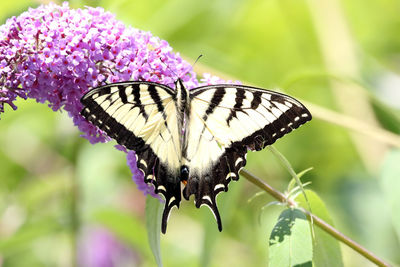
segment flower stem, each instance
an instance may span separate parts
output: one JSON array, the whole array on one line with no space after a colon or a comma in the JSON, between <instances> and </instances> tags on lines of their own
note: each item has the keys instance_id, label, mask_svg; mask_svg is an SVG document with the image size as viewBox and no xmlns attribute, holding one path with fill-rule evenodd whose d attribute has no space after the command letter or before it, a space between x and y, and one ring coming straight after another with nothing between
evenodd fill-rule
<instances>
[{"instance_id":1,"label":"flower stem","mask_svg":"<svg viewBox=\"0 0 400 267\"><path fill-rule=\"evenodd\" d=\"M313 221L314 225L315 225L339 241L345 244L372 262L379 266L383 266L387 267L391 266L390 264L381 259L365 248L353 240L346 236L335 228L317 216L313 214L307 210L300 208L307 216L308 220ZM240 174L248 180L263 190L282 203L287 203L290 207L295 205L294 201L288 198L282 193L271 186L264 181L244 169L242 169Z\"/></svg>"}]
</instances>

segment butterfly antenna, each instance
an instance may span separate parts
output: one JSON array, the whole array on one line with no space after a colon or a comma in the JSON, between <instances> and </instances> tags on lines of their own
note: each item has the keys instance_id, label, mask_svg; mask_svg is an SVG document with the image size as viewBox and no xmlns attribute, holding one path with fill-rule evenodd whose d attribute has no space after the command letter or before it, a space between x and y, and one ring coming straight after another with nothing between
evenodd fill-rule
<instances>
[{"instance_id":1,"label":"butterfly antenna","mask_svg":"<svg viewBox=\"0 0 400 267\"><path fill-rule=\"evenodd\" d=\"M199 59L204 55L200 54L192 65L192 67L191 65L192 69L194 69L194 65L199 61Z\"/></svg>"},{"instance_id":2,"label":"butterfly antenna","mask_svg":"<svg viewBox=\"0 0 400 267\"><path fill-rule=\"evenodd\" d=\"M168 64L167 64L163 61L161 57L159 57L160 61L165 65L167 69L171 71L176 77L180 78L173 70L169 68ZM196 64L203 55L201 54L200 54L195 61L191 66L192 70L193 69L195 64Z\"/></svg>"}]
</instances>

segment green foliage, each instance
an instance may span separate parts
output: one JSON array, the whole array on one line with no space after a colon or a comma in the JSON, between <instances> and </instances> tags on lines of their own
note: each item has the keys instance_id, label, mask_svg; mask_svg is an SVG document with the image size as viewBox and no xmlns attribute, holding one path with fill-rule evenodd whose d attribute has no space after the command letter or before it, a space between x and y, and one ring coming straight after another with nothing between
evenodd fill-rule
<instances>
[{"instance_id":1,"label":"green foliage","mask_svg":"<svg viewBox=\"0 0 400 267\"><path fill-rule=\"evenodd\" d=\"M160 239L160 233L162 218L163 204L157 199L147 195L146 200L146 227L148 238L149 245L153 254L156 263L158 267L163 267L161 256Z\"/></svg>"},{"instance_id":2,"label":"green foliage","mask_svg":"<svg viewBox=\"0 0 400 267\"><path fill-rule=\"evenodd\" d=\"M339 241L335 239L319 228L314 225L313 226L314 231L313 248L314 253L313 258L313 262L316 266L339 267L343 266L342 256L340 248ZM334 226L333 222L324 203L318 196L316 193L310 190L305 190L307 197L307 202L305 199L303 194L299 194L296 200L300 206L307 210L311 207L311 212L332 226Z\"/></svg>"},{"instance_id":3,"label":"green foliage","mask_svg":"<svg viewBox=\"0 0 400 267\"><path fill-rule=\"evenodd\" d=\"M300 210L288 208L281 213L269 239L269 267L294 266L312 267L313 250L310 226L305 215Z\"/></svg>"},{"instance_id":4,"label":"green foliage","mask_svg":"<svg viewBox=\"0 0 400 267\"><path fill-rule=\"evenodd\" d=\"M217 0L194 1L176 0L163 1L115 0L72 0L71 7L100 6L112 12L127 24L152 33L168 41L176 51L184 55L192 62L200 54L204 55L195 67L199 73L207 70L202 64L213 68L213 74L225 73L237 80L267 88L282 88L291 95L341 113L332 82L339 82L343 87L357 83L370 97L371 101L364 104L373 107L377 120L377 126L399 134L399 108L386 103L396 98L395 92L399 87L398 81L386 77L399 77L400 29L400 17L398 13L398 0L374 1L351 0L345 1L333 0L327 2L339 4L339 12L351 37L351 45L357 49L349 55L355 57L358 70L352 77L329 71L317 27L332 20L317 21L312 14L320 1L284 0ZM114 149L112 143L92 146L82 139L66 114L54 113L44 104L20 100L16 112L7 107L0 121L0 261L5 266L72 266L76 264L81 238L87 230L99 225L104 228L133 253L138 266L155 266L154 256L148 245L148 239L153 240L153 249L158 246L157 220L146 219L153 223L151 232L146 230L145 211L146 199L131 180L124 154ZM331 224L334 217L337 228L389 261L399 264L400 237L398 151L390 151L385 143L381 143L380 150L373 150L369 138L361 144L365 149L362 153L355 144L352 131L314 117L313 121L278 141L275 147L286 157L295 171L314 166L302 179L313 191L306 190L312 212ZM262 214L261 224L258 219L261 207L274 200L265 193L247 204L247 200L260 190L241 177L239 183L230 183L229 192L219 194L218 201L224 226L222 234L217 231L213 217L206 208L197 210L191 201L182 203L180 210L172 212L167 234L160 237L160 248L165 266L266 266L270 257L276 263L278 253L286 253L275 244L267 255L268 237L276 220L276 206L268 207ZM365 266L367 262L350 249L341 254L338 242L314 226L315 239L310 250L308 221L293 211L287 218L293 225L296 235L282 236L294 243L298 237L304 235L306 245L293 252L304 251L306 256L301 262L309 262L311 250L313 266ZM291 177L267 149L256 153L248 153L246 168L282 192L286 188ZM17 0L0 2L0 22L19 14L28 8L38 6L38 1ZM303 208L309 209L300 193L296 199ZM348 69L347 58L343 56L339 70ZM378 154L374 161L366 164L364 157ZM347 105L353 105L356 96L347 99ZM343 40L338 40L333 46L340 45ZM324 199L325 205L314 192ZM152 214L157 215L155 207Z\"/></svg>"},{"instance_id":5,"label":"green foliage","mask_svg":"<svg viewBox=\"0 0 400 267\"><path fill-rule=\"evenodd\" d=\"M389 209L391 210L392 223L398 239L400 242L400 212L399 214L400 206L400 195L399 191L400 185L400 150L392 150L386 157L384 163L382 167L380 183Z\"/></svg>"}]
</instances>

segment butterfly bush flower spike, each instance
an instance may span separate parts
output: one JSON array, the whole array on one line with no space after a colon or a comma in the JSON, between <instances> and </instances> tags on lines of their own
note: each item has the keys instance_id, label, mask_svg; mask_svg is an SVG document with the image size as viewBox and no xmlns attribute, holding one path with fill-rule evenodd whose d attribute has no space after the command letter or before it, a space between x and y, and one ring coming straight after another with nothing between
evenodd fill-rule
<instances>
[{"instance_id":1,"label":"butterfly bush flower spike","mask_svg":"<svg viewBox=\"0 0 400 267\"><path fill-rule=\"evenodd\" d=\"M209 75L205 76L200 84L197 80L190 64L184 61L177 53L173 53L171 48L167 42L156 37L150 33L127 27L121 22L115 19L114 15L100 8L70 9L66 1L61 6L54 4L43 5L23 13L19 16L8 19L6 23L0 27L0 113L4 112L5 103L16 110L15 100L19 97L24 98L32 98L41 103L46 103L54 112L63 109L68 112L74 123L91 143L104 142L109 140L105 133L86 121L80 114L82 107L80 100L83 94L93 87L108 83L130 80L137 80L157 82L173 87L178 75L189 89L204 84L212 84L220 80ZM153 189L144 183L142 174L137 170L134 152L128 152L127 159L133 174L133 178L143 192L152 193Z\"/></svg>"}]
</instances>

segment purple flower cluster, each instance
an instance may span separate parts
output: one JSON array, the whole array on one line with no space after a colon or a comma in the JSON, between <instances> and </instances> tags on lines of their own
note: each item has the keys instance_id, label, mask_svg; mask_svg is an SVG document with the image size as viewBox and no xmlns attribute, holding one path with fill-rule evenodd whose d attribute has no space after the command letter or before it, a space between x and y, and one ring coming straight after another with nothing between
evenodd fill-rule
<instances>
[{"instance_id":1,"label":"purple flower cluster","mask_svg":"<svg viewBox=\"0 0 400 267\"><path fill-rule=\"evenodd\" d=\"M106 82L110 83L129 80L140 80L157 82L173 87L177 76L181 78L187 87L191 88L204 84L213 84L222 81L207 74L202 80L202 84L198 82L190 64L186 62L177 54L173 53L171 48L167 42L154 36L150 33L127 27L110 13L105 11L101 8L70 9L66 1L62 6L53 4L43 5L35 9L30 9L19 16L8 19L6 23L0 27L0 113L4 111L4 103L16 109L14 102L17 96L24 98L34 98L37 102L46 103L55 111L61 108L67 111L76 126L83 132L85 137L92 143L109 141L107 137L101 130L89 123L79 114L82 108L80 101L81 96L90 89ZM137 170L134 152L128 152L127 159L135 180L141 190L146 193L150 193L154 190L143 182L143 178Z\"/></svg>"}]
</instances>

